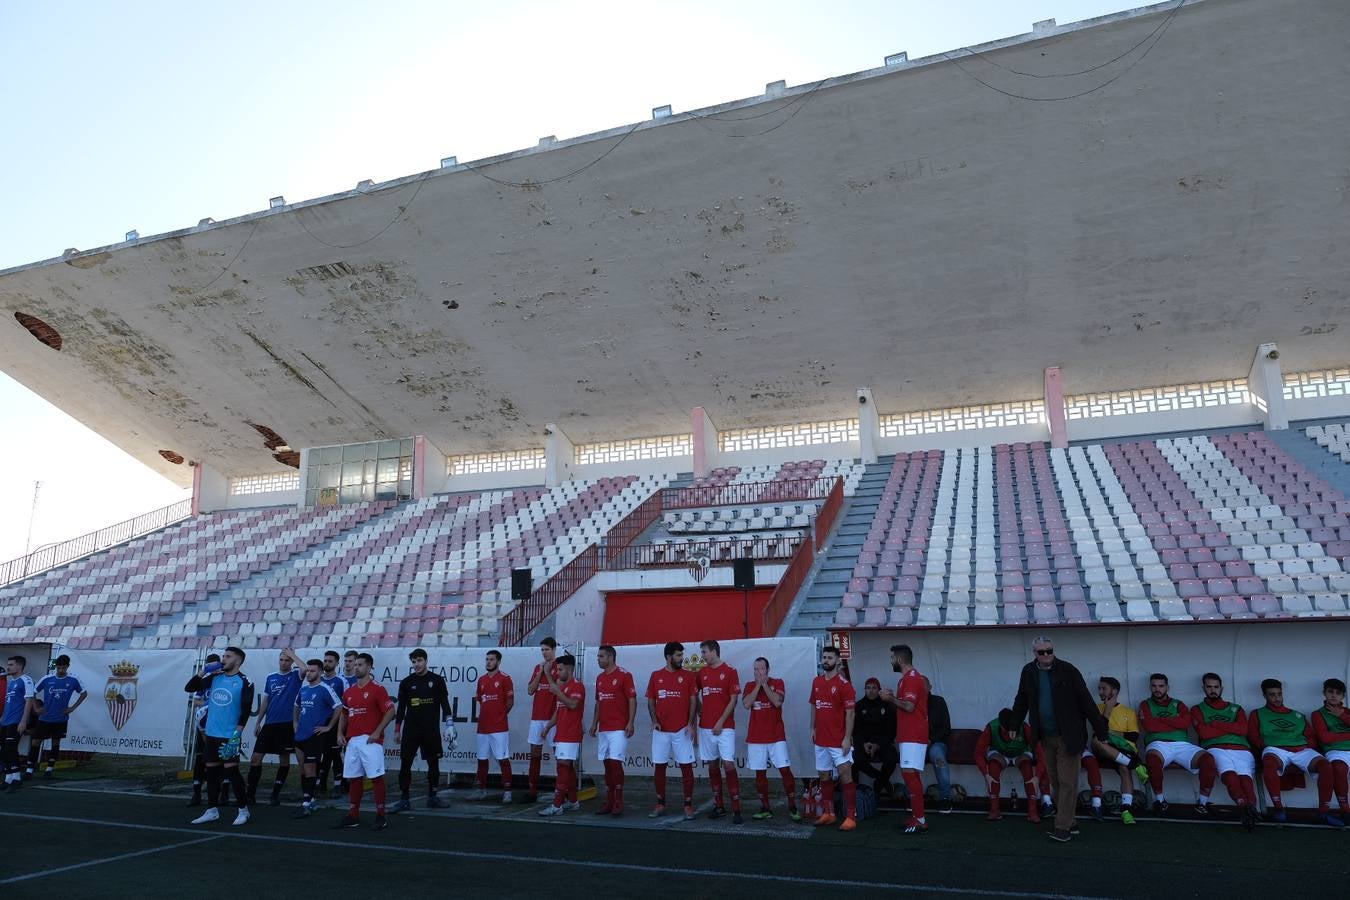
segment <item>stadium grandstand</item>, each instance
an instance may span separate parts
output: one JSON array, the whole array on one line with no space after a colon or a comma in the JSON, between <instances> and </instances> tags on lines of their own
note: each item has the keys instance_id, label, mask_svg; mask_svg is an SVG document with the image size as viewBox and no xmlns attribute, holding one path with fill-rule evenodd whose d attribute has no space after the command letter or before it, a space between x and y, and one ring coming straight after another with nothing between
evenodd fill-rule
<instances>
[{"instance_id":1,"label":"stadium grandstand","mask_svg":"<svg viewBox=\"0 0 1350 900\"><path fill-rule=\"evenodd\" d=\"M1346 675L1350 630L1350 306L1345 7L1316 0L1174 0L1080 23L1037 22L1029 34L915 60L899 51L875 68L697 110L653 109L651 119L468 163L449 155L433 170L309 201L272 198L266 210L0 270L0 368L167 478L193 490L190 501L0 565L0 645L127 653L328 646L344 649L535 647L545 635L572 646L655 644L668 639L806 637L842 648L854 671L890 671L888 646L910 643L962 729L979 728L1009 699L1033 634L1054 634L1085 671L1134 677L1165 666L1226 673L1249 699L1263 676L1279 674L1305 709L1323 676ZM752 585L737 579L738 560L750 560Z\"/></svg>"}]
</instances>

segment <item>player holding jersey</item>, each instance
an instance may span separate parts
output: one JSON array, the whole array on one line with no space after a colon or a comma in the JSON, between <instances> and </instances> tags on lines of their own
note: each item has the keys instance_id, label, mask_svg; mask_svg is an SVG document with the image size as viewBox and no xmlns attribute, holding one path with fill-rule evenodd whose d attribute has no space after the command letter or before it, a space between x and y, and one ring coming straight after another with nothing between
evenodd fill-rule
<instances>
[{"instance_id":1,"label":"player holding jersey","mask_svg":"<svg viewBox=\"0 0 1350 900\"><path fill-rule=\"evenodd\" d=\"M372 678L373 656L368 653L359 653L354 667L355 681L341 697L343 709L338 728L338 744L345 749L343 775L348 785L349 807L346 817L337 824L338 829L359 827L359 812L364 792L363 783L365 778L371 779L376 808L376 816L372 828L377 831L387 828L385 767L383 741L385 729L395 716L395 706L386 689Z\"/></svg>"},{"instance_id":2,"label":"player holding jersey","mask_svg":"<svg viewBox=\"0 0 1350 900\"><path fill-rule=\"evenodd\" d=\"M323 664L319 659L310 659L305 665L304 679L298 692L293 711L293 725L298 756L301 766L302 802L295 818L304 818L318 808L315 796L318 765L328 747L330 735L334 733L341 715L342 704L339 697L322 678Z\"/></svg>"},{"instance_id":3,"label":"player holding jersey","mask_svg":"<svg viewBox=\"0 0 1350 900\"><path fill-rule=\"evenodd\" d=\"M1350 742L1350 712L1344 705L1346 690L1345 682L1336 678L1328 678L1323 684L1324 704L1310 716L1315 737L1329 763L1342 820L1350 810ZM1319 773L1319 780L1324 776Z\"/></svg>"},{"instance_id":4,"label":"player holding jersey","mask_svg":"<svg viewBox=\"0 0 1350 900\"><path fill-rule=\"evenodd\" d=\"M839 671L840 657L837 647L827 646L821 650L820 668L824 671L813 680L809 701L811 705L811 730L816 766L820 779L821 797L824 810L814 823L817 827L832 825L838 820L834 813L834 779L836 771L843 786L846 813L839 830L850 831L856 829L856 788L852 776L852 735L856 691Z\"/></svg>"},{"instance_id":5,"label":"player holding jersey","mask_svg":"<svg viewBox=\"0 0 1350 900\"><path fill-rule=\"evenodd\" d=\"M890 647L893 670L902 673L896 692L884 691L881 698L897 707L896 726L896 738L900 753L900 766L911 804L911 818L902 828L904 834L921 834L928 830L924 806L924 794L921 775L926 763L929 734L927 682L914 666L912 649L906 645L901 644Z\"/></svg>"},{"instance_id":6,"label":"player holding jersey","mask_svg":"<svg viewBox=\"0 0 1350 900\"><path fill-rule=\"evenodd\" d=\"M742 824L739 783L735 755L735 724L734 717L735 699L740 693L738 672L720 659L720 644L714 640L706 640L699 645L707 665L697 673L699 700L699 751L701 760L707 764L715 804L708 818L715 819L726 815L723 799L723 769L731 802L734 824Z\"/></svg>"},{"instance_id":7,"label":"player holding jersey","mask_svg":"<svg viewBox=\"0 0 1350 900\"><path fill-rule=\"evenodd\" d=\"M1191 717L1188 707L1183 703L1169 696L1169 680L1162 672L1150 675L1150 696L1139 704L1140 723L1144 746L1144 756L1150 783L1154 794L1153 813L1164 816L1169 808L1164 792L1164 770L1171 765L1197 773L1204 754L1201 748L1189 740Z\"/></svg>"},{"instance_id":8,"label":"player holding jersey","mask_svg":"<svg viewBox=\"0 0 1350 900\"><path fill-rule=\"evenodd\" d=\"M545 683L557 702L543 732L554 731L553 753L557 764L557 774L553 803L539 811L539 816L555 816L580 807L577 798L578 777L576 766L582 738L586 690L583 684L574 678L575 658L568 653L556 659L556 678L546 678Z\"/></svg>"},{"instance_id":9,"label":"player holding jersey","mask_svg":"<svg viewBox=\"0 0 1350 900\"><path fill-rule=\"evenodd\" d=\"M490 760L495 758L498 762L503 790L501 802L509 805L512 801L512 773L510 761L508 716L514 704L514 687L510 676L500 671L501 653L491 649L485 656L485 673L477 680L476 695L478 706L477 739L477 790L469 796L470 801L486 799Z\"/></svg>"},{"instance_id":10,"label":"player holding jersey","mask_svg":"<svg viewBox=\"0 0 1350 900\"><path fill-rule=\"evenodd\" d=\"M754 681L744 686L742 704L750 711L747 732L747 765L755 774L757 794L762 808L751 817L757 821L772 818L767 773L767 768L770 763L779 771L786 796L790 818L795 822L801 822L801 816L796 806L795 781L791 768L782 715L782 708L785 698L785 685L782 679L769 677L770 665L766 657L759 657L753 662Z\"/></svg>"},{"instance_id":11,"label":"player holding jersey","mask_svg":"<svg viewBox=\"0 0 1350 900\"><path fill-rule=\"evenodd\" d=\"M237 813L232 825L241 826L250 820L248 796L244 780L238 769L239 749L243 730L251 714L254 695L254 685L239 669L247 655L241 648L229 647L221 654L220 663L209 663L184 686L188 693L200 693L205 697L207 710L203 727L208 806L191 824L205 824L218 820L222 780L228 780L237 805Z\"/></svg>"},{"instance_id":12,"label":"player holding jersey","mask_svg":"<svg viewBox=\"0 0 1350 900\"><path fill-rule=\"evenodd\" d=\"M54 659L55 672L42 678L35 687L35 711L38 715L36 724L31 733L27 772L30 778L39 766L41 748L46 741L51 740L51 748L44 776L45 780L53 778L54 766L60 751L61 740L66 736L69 716L84 703L89 695L77 677L69 674L70 657L63 654ZM69 701L78 694L73 706Z\"/></svg>"},{"instance_id":13,"label":"player holding jersey","mask_svg":"<svg viewBox=\"0 0 1350 900\"><path fill-rule=\"evenodd\" d=\"M666 666L651 673L646 691L647 704L652 723L652 756L656 802L648 817L657 819L665 813L667 765L672 762L680 766L682 776L685 820L694 819L693 794L694 779L693 766L695 752L693 736L697 699L696 676L683 670L683 644L669 641L664 647Z\"/></svg>"},{"instance_id":14,"label":"player holding jersey","mask_svg":"<svg viewBox=\"0 0 1350 900\"><path fill-rule=\"evenodd\" d=\"M545 727L552 718L557 700L556 695L548 688L549 682L558 680L558 666L555 659L557 643L553 637L544 637L540 643L542 662L535 666L527 686L527 693L532 697L531 714L528 737L529 757L527 800L530 804L536 802L541 771L543 747L547 734Z\"/></svg>"},{"instance_id":15,"label":"player holding jersey","mask_svg":"<svg viewBox=\"0 0 1350 900\"><path fill-rule=\"evenodd\" d=\"M26 658L20 655L10 656L6 664L6 679L3 708L0 714L0 749L5 775L5 789L16 791L22 787L22 769L18 748L20 737L27 732L33 717L35 687L31 678L24 673Z\"/></svg>"},{"instance_id":16,"label":"player holding jersey","mask_svg":"<svg viewBox=\"0 0 1350 900\"><path fill-rule=\"evenodd\" d=\"M267 676L255 727L255 742L251 756L247 781L250 804L256 804L256 793L262 774L262 763L267 755L275 754L279 761L269 803L272 807L280 805L280 795L289 773L291 758L295 750L293 715L301 681L300 670L304 665L293 649L287 648L280 653L278 671Z\"/></svg>"},{"instance_id":17,"label":"player holding jersey","mask_svg":"<svg viewBox=\"0 0 1350 900\"><path fill-rule=\"evenodd\" d=\"M1238 806L1241 823L1249 831L1255 827L1257 798L1254 782L1255 763L1248 737L1248 716L1241 706L1224 700L1222 696L1223 684L1219 675L1213 672L1202 675L1203 701L1191 708L1192 722L1204 753L1199 764L1199 799L1195 812L1202 817L1210 815L1209 801L1216 778L1221 777L1230 796Z\"/></svg>"},{"instance_id":18,"label":"player holding jersey","mask_svg":"<svg viewBox=\"0 0 1350 900\"><path fill-rule=\"evenodd\" d=\"M598 736L597 755L605 770L606 798L595 814L604 815L622 815L623 809L624 764L628 739L634 734L637 703L635 685L631 674L617 665L617 652L612 645L601 645L597 651L597 662L601 670L596 679L596 704L589 732L592 737Z\"/></svg>"}]
</instances>

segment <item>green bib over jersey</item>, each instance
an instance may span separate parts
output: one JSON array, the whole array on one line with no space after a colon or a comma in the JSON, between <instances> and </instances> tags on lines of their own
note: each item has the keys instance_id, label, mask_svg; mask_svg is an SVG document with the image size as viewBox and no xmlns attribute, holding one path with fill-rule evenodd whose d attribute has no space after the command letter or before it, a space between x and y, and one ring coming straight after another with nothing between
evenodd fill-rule
<instances>
[{"instance_id":1,"label":"green bib over jersey","mask_svg":"<svg viewBox=\"0 0 1350 900\"><path fill-rule=\"evenodd\" d=\"M1145 701L1153 717L1168 718L1177 716L1179 711L1179 702L1174 699L1167 705L1158 705L1151 698ZM1148 741L1171 741L1184 742L1188 741L1188 729L1173 729L1159 732L1148 732Z\"/></svg>"},{"instance_id":2,"label":"green bib over jersey","mask_svg":"<svg viewBox=\"0 0 1350 900\"><path fill-rule=\"evenodd\" d=\"M1328 731L1334 735L1333 739L1327 741L1323 749L1328 750L1350 751L1350 725L1330 713L1325 707L1318 710L1315 715L1321 715Z\"/></svg>"},{"instance_id":3,"label":"green bib over jersey","mask_svg":"<svg viewBox=\"0 0 1350 900\"><path fill-rule=\"evenodd\" d=\"M1262 706L1253 713L1257 718L1262 741L1265 746L1284 748L1301 747L1307 745L1307 739L1305 734L1306 720L1302 714L1293 710L1286 712L1277 712Z\"/></svg>"},{"instance_id":4,"label":"green bib over jersey","mask_svg":"<svg viewBox=\"0 0 1350 900\"><path fill-rule=\"evenodd\" d=\"M1007 740L1002 736L999 721L996 717L988 723L991 735L990 746L1004 756L1010 759L1015 759L1029 752L1030 747L1024 733L1020 728L1016 733L1016 738L1012 740Z\"/></svg>"},{"instance_id":5,"label":"green bib over jersey","mask_svg":"<svg viewBox=\"0 0 1350 900\"><path fill-rule=\"evenodd\" d=\"M1214 709L1205 702L1201 702L1194 708L1200 711L1202 719L1207 723L1221 722L1227 724L1231 724L1235 722L1242 711L1242 706L1231 702L1223 709ZM1250 743L1244 735L1226 734L1215 737L1203 739L1201 743L1201 747L1230 746L1240 746L1250 749Z\"/></svg>"}]
</instances>

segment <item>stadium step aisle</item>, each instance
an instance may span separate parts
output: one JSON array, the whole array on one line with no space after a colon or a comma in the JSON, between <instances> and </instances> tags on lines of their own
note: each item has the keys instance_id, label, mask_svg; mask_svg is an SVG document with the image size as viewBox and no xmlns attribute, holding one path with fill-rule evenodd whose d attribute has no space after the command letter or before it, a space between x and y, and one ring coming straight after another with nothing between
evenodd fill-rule
<instances>
[{"instance_id":1,"label":"stadium step aisle","mask_svg":"<svg viewBox=\"0 0 1350 900\"><path fill-rule=\"evenodd\" d=\"M1303 427L1293 426L1286 430L1269 432L1268 437L1277 445L1305 467L1309 472L1322 478L1346 496L1350 496L1350 423L1332 423Z\"/></svg>"}]
</instances>

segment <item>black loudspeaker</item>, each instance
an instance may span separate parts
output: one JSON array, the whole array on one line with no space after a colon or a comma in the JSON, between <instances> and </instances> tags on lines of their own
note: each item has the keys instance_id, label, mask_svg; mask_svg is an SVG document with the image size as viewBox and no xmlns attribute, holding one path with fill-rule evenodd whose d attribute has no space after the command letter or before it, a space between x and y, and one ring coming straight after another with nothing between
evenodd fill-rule
<instances>
[{"instance_id":1,"label":"black loudspeaker","mask_svg":"<svg viewBox=\"0 0 1350 900\"><path fill-rule=\"evenodd\" d=\"M742 557L734 560L734 588L741 590L753 590L755 586L755 572L753 559L748 557Z\"/></svg>"},{"instance_id":2,"label":"black loudspeaker","mask_svg":"<svg viewBox=\"0 0 1350 900\"><path fill-rule=\"evenodd\" d=\"M514 568L511 573L511 596L513 600L526 600L532 597L532 570L528 568Z\"/></svg>"}]
</instances>

